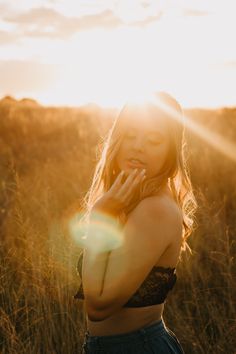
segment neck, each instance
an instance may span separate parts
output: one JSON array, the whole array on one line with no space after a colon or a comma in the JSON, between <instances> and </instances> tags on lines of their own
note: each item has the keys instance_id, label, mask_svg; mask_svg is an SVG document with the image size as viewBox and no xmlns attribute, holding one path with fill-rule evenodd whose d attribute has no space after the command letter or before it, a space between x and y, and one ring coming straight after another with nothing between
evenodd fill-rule
<instances>
[{"instance_id":1,"label":"neck","mask_svg":"<svg viewBox=\"0 0 236 354\"><path fill-rule=\"evenodd\" d=\"M168 184L168 182L164 185L163 186L158 192L157 195L166 195L173 198L173 194Z\"/></svg>"}]
</instances>

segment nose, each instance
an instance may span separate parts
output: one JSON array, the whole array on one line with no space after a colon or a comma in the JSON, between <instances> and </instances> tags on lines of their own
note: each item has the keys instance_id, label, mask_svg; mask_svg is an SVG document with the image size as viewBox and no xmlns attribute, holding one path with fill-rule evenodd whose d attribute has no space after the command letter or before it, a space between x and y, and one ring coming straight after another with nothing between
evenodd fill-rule
<instances>
[{"instance_id":1,"label":"nose","mask_svg":"<svg viewBox=\"0 0 236 354\"><path fill-rule=\"evenodd\" d=\"M144 145L143 139L140 135L140 137L136 137L133 141L132 146L133 149L136 150L140 151L142 150Z\"/></svg>"}]
</instances>

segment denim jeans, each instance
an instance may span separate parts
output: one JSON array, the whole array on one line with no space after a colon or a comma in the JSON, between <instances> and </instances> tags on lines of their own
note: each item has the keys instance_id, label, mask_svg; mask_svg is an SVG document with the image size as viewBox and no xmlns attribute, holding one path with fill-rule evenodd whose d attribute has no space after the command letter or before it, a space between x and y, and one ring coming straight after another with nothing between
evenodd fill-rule
<instances>
[{"instance_id":1,"label":"denim jeans","mask_svg":"<svg viewBox=\"0 0 236 354\"><path fill-rule=\"evenodd\" d=\"M85 333L84 342L82 347L83 349L82 354L184 354L184 351L179 341L174 333L167 327L162 318L161 320L137 330L122 334L103 336L92 336L87 330Z\"/></svg>"}]
</instances>

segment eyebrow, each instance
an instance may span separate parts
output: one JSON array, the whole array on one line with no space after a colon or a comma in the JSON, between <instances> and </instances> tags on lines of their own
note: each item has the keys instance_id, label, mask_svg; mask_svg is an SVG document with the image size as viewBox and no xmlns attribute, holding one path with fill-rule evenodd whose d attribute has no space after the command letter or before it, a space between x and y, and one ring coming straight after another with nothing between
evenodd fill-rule
<instances>
[{"instance_id":1,"label":"eyebrow","mask_svg":"<svg viewBox=\"0 0 236 354\"><path fill-rule=\"evenodd\" d=\"M160 131L151 129L152 130L148 130L144 132L148 134L153 133L158 135L160 136L158 137L165 138L165 136ZM131 129L129 130L135 129L133 130L137 130L137 128L133 126L128 127Z\"/></svg>"},{"instance_id":2,"label":"eyebrow","mask_svg":"<svg viewBox=\"0 0 236 354\"><path fill-rule=\"evenodd\" d=\"M147 133L153 133L157 134L161 137L164 138L164 136L160 131L154 130L148 130Z\"/></svg>"}]
</instances>

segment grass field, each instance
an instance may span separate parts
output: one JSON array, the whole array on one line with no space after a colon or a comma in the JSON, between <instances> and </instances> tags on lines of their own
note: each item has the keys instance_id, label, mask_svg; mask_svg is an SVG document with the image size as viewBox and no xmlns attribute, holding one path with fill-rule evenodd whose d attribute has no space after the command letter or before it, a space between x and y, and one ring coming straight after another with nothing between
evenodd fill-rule
<instances>
[{"instance_id":1,"label":"grass field","mask_svg":"<svg viewBox=\"0 0 236 354\"><path fill-rule=\"evenodd\" d=\"M84 329L83 303L73 298L80 281L76 273L76 263L80 248L67 232L66 221L75 211L80 209L80 201L89 187L96 162L97 144L110 127L115 113L92 105L83 109L43 107L30 100L16 101L9 97L0 101L0 153L1 157L0 172L1 181L0 210L1 235L0 264L0 354L43 353L80 353ZM189 151L189 167L195 194L199 206L196 216L198 226L189 239L189 244L193 251L192 255L185 255L177 270L178 280L166 303L164 317L166 324L175 332L187 354L236 354L236 162L214 149L205 141L194 135L190 130L186 135ZM226 139L236 142L236 109L224 108L218 110L187 110L186 115L206 128L219 133Z\"/></svg>"}]
</instances>

